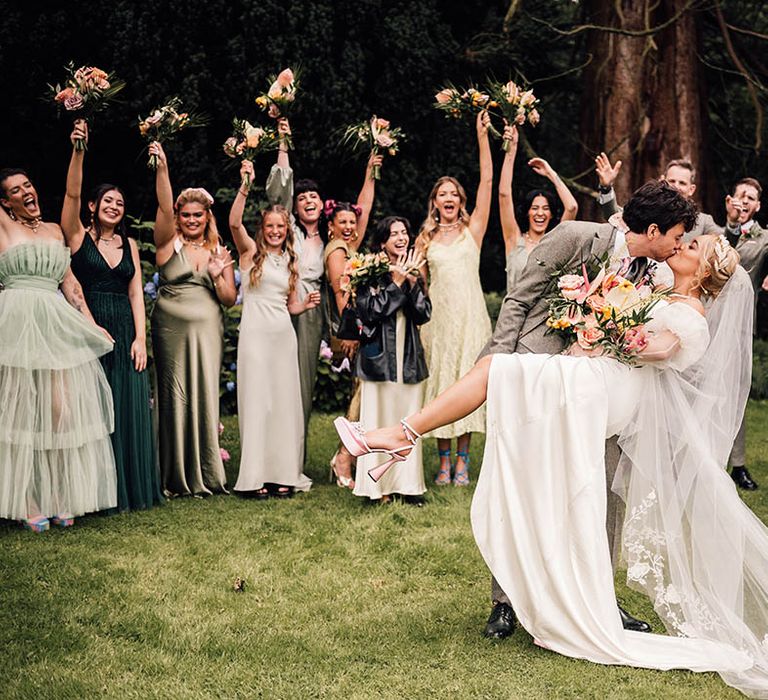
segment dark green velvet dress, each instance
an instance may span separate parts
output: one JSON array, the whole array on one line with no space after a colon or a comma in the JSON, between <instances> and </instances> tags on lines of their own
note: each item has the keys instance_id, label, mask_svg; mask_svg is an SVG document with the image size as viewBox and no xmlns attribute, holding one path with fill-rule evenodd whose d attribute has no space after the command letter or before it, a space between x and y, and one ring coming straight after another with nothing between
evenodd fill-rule
<instances>
[{"instance_id":1,"label":"dark green velvet dress","mask_svg":"<svg viewBox=\"0 0 768 700\"><path fill-rule=\"evenodd\" d=\"M86 301L97 323L108 331L115 340L114 350L101 358L114 397L115 430L111 437L117 471L118 510L123 511L148 508L162 501L162 497L151 421L148 371L136 372L129 350L135 337L134 322L127 290L135 270L127 239L123 238L123 254L119 264L111 268L90 235L86 235L80 248L72 257L71 267L83 288Z\"/></svg>"}]
</instances>

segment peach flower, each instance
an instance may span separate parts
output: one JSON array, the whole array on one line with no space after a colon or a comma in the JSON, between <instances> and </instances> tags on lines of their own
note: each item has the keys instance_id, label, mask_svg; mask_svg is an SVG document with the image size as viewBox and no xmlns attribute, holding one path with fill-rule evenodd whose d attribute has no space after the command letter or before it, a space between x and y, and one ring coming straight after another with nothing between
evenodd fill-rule
<instances>
[{"instance_id":1,"label":"peach flower","mask_svg":"<svg viewBox=\"0 0 768 700\"><path fill-rule=\"evenodd\" d=\"M564 298L571 301L577 299L583 283L583 278L578 275L568 274L560 277L558 281L558 286Z\"/></svg>"},{"instance_id":2,"label":"peach flower","mask_svg":"<svg viewBox=\"0 0 768 700\"><path fill-rule=\"evenodd\" d=\"M450 102L456 95L456 91L448 88L445 88L439 92L435 95L435 99L438 104L446 104Z\"/></svg>"},{"instance_id":3,"label":"peach flower","mask_svg":"<svg viewBox=\"0 0 768 700\"><path fill-rule=\"evenodd\" d=\"M276 83L282 87L285 88L289 88L294 81L294 74L290 68L286 68L277 76Z\"/></svg>"},{"instance_id":4,"label":"peach flower","mask_svg":"<svg viewBox=\"0 0 768 700\"><path fill-rule=\"evenodd\" d=\"M55 97L55 101L63 103L69 98L75 94L74 89L70 87L66 87L58 93Z\"/></svg>"}]
</instances>

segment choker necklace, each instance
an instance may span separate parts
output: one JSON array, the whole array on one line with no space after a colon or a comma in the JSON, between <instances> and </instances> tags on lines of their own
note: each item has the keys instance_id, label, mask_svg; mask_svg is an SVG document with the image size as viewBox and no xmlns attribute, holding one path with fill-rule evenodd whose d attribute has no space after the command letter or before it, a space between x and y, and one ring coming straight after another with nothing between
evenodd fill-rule
<instances>
[{"instance_id":1,"label":"choker necklace","mask_svg":"<svg viewBox=\"0 0 768 700\"><path fill-rule=\"evenodd\" d=\"M282 266L285 258L285 252L277 253L267 251L267 256L270 260L274 266L278 268Z\"/></svg>"},{"instance_id":2,"label":"choker necklace","mask_svg":"<svg viewBox=\"0 0 768 700\"><path fill-rule=\"evenodd\" d=\"M103 236L98 237L98 242L103 242L107 244L109 244L114 241L115 237L116 237L114 233L110 238L107 238Z\"/></svg>"},{"instance_id":3,"label":"choker necklace","mask_svg":"<svg viewBox=\"0 0 768 700\"><path fill-rule=\"evenodd\" d=\"M192 240L189 239L183 236L182 237L183 243L191 246L198 249L203 248L205 244L205 242L199 242Z\"/></svg>"},{"instance_id":4,"label":"choker necklace","mask_svg":"<svg viewBox=\"0 0 768 700\"><path fill-rule=\"evenodd\" d=\"M37 233L42 221L41 217L36 217L30 220L22 218L17 218L17 221L22 225L30 229L33 233Z\"/></svg>"},{"instance_id":5,"label":"choker necklace","mask_svg":"<svg viewBox=\"0 0 768 700\"><path fill-rule=\"evenodd\" d=\"M311 240L316 238L320 236L319 232L315 232L317 233L309 234L310 233L305 234L305 239L307 240Z\"/></svg>"}]
</instances>

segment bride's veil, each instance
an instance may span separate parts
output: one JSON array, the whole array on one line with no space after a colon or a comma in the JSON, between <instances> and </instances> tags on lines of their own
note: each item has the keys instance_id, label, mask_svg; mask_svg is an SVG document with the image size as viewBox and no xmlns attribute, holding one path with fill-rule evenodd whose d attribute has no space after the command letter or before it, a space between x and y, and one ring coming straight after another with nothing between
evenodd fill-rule
<instances>
[{"instance_id":1,"label":"bride's veil","mask_svg":"<svg viewBox=\"0 0 768 700\"><path fill-rule=\"evenodd\" d=\"M729 644L751 655L756 664L747 672L722 674L725 682L752 696L768 697L768 529L743 503L724 467L742 418L751 381L751 349L754 308L751 282L740 266L706 312L711 341L703 358L684 372L644 368L644 389L636 414L619 439L623 454L614 488L627 503L623 542L629 585L647 594L670 634L711 640Z\"/></svg>"}]
</instances>

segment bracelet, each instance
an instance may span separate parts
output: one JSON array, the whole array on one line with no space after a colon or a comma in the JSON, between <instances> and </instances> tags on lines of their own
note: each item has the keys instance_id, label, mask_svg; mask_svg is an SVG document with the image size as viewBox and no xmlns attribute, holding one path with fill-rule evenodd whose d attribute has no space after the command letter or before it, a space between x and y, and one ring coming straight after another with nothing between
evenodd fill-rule
<instances>
[{"instance_id":1,"label":"bracelet","mask_svg":"<svg viewBox=\"0 0 768 700\"><path fill-rule=\"evenodd\" d=\"M241 188L237 191L239 191L239 193L246 197L247 197L249 193L249 189L244 190Z\"/></svg>"},{"instance_id":2,"label":"bracelet","mask_svg":"<svg viewBox=\"0 0 768 700\"><path fill-rule=\"evenodd\" d=\"M602 194L607 194L613 189L612 185L605 185L599 184L598 187L598 191Z\"/></svg>"}]
</instances>

